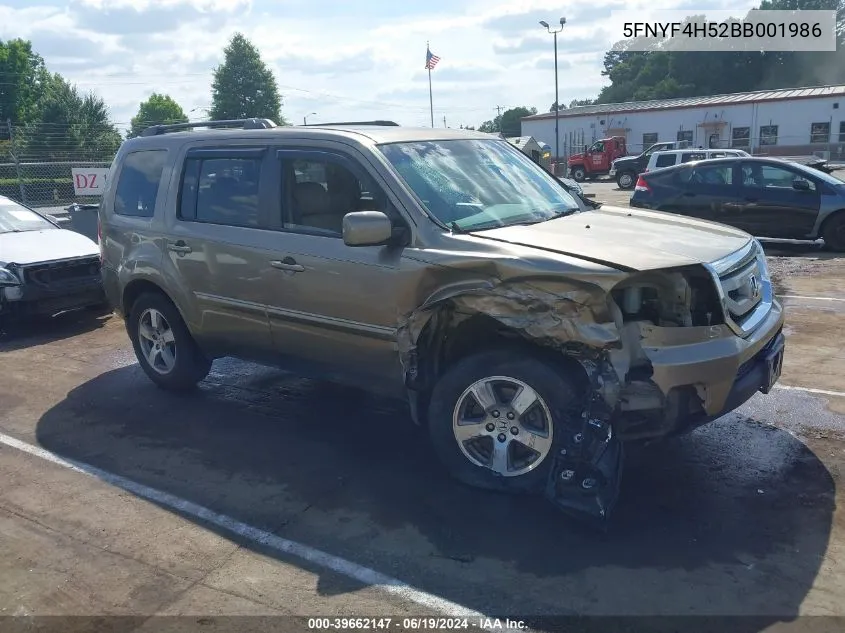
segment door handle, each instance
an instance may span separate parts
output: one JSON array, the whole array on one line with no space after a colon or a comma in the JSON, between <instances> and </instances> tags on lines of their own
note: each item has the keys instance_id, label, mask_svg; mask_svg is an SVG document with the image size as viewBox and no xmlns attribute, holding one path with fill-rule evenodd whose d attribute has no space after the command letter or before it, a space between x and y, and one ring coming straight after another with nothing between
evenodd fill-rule
<instances>
[{"instance_id":1,"label":"door handle","mask_svg":"<svg viewBox=\"0 0 845 633\"><path fill-rule=\"evenodd\" d=\"M293 272L302 272L305 270L304 266L297 264L295 260L291 257L287 257L283 260L274 260L270 262L271 266L277 269Z\"/></svg>"},{"instance_id":2,"label":"door handle","mask_svg":"<svg viewBox=\"0 0 845 633\"><path fill-rule=\"evenodd\" d=\"M168 245L168 250L180 254L187 254L192 252L192 248L183 241L180 240L176 242Z\"/></svg>"}]
</instances>

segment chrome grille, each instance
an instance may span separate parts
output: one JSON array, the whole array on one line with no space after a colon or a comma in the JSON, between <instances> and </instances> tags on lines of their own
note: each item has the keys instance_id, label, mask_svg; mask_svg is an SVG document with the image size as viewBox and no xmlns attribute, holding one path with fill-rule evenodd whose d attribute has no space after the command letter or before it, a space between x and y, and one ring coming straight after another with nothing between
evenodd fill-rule
<instances>
[{"instance_id":1,"label":"chrome grille","mask_svg":"<svg viewBox=\"0 0 845 633\"><path fill-rule=\"evenodd\" d=\"M767 317L772 307L773 297L772 285L765 268L764 252L757 242L753 241L745 248L709 266L717 284L717 288L724 310L726 323L740 336L747 336Z\"/></svg>"}]
</instances>

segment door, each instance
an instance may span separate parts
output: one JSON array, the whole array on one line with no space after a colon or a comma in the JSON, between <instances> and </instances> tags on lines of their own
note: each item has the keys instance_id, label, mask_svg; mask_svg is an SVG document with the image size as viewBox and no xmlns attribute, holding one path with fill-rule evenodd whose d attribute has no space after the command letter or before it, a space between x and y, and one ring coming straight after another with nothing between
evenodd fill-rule
<instances>
[{"instance_id":1,"label":"door","mask_svg":"<svg viewBox=\"0 0 845 633\"><path fill-rule=\"evenodd\" d=\"M735 182L735 172L736 164L733 160L716 163L692 165L687 169L683 169L678 171L680 190L675 202L682 214L702 219L732 224L730 215L726 210L731 210L738 201L738 192Z\"/></svg>"},{"instance_id":2,"label":"door","mask_svg":"<svg viewBox=\"0 0 845 633\"><path fill-rule=\"evenodd\" d=\"M166 251L184 295L189 297L197 322L194 326L196 336L217 353L261 360L272 353L270 331L265 309L267 276L272 253L269 249L275 235L267 226L267 148L234 149L192 149L186 156L180 189L178 213L168 231Z\"/></svg>"},{"instance_id":3,"label":"door","mask_svg":"<svg viewBox=\"0 0 845 633\"><path fill-rule=\"evenodd\" d=\"M606 152L605 143L601 141L597 141L588 149L587 158L587 163L588 171L592 173L597 173L607 171L609 170L608 157Z\"/></svg>"},{"instance_id":4,"label":"door","mask_svg":"<svg viewBox=\"0 0 845 633\"><path fill-rule=\"evenodd\" d=\"M277 169L282 186L278 214L280 231L275 261L282 263L275 272L268 314L274 345L279 356L306 365L326 376L337 373L338 380L359 382L363 385L401 393L403 386L397 343L399 277L403 270L402 245L350 247L342 239L342 216L351 211L376 210L388 213L396 226L406 226L400 215L393 210L384 193L357 158L331 151L283 149L277 152Z\"/></svg>"},{"instance_id":5,"label":"door","mask_svg":"<svg viewBox=\"0 0 845 633\"><path fill-rule=\"evenodd\" d=\"M741 177L742 207L740 215L742 219L742 228L756 236L798 239L808 236L814 227L819 211L821 199L819 184L804 174L785 164L768 163L753 161L743 161L741 165Z\"/></svg>"}]
</instances>

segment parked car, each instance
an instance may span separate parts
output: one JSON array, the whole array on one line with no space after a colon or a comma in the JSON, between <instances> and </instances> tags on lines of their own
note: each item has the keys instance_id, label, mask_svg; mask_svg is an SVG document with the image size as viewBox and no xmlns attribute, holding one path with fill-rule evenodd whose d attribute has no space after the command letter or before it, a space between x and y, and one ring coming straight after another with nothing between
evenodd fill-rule
<instances>
[{"instance_id":1,"label":"parked car","mask_svg":"<svg viewBox=\"0 0 845 633\"><path fill-rule=\"evenodd\" d=\"M472 131L358 124L276 128L272 122L247 120L243 129L183 130L213 123L159 126L123 143L113 163L100 209L104 280L110 301L123 317L139 363L151 380L166 390L189 390L208 374L213 358L228 356L284 367L300 375L341 381L408 402L411 418L428 429L435 451L454 477L474 486L517 492L542 492L563 510L603 522L618 496L622 442L659 438L689 430L739 406L758 391L768 392L779 376L784 347L782 305L775 299L762 247L750 235L730 227L621 208L582 206L554 177L500 137Z\"/></svg>"},{"instance_id":2,"label":"parked car","mask_svg":"<svg viewBox=\"0 0 845 633\"><path fill-rule=\"evenodd\" d=\"M654 152L650 157L643 173L649 172L658 169L684 163L693 162L715 158L734 157L747 157L751 155L742 150L714 149L687 149L685 150L671 150Z\"/></svg>"},{"instance_id":3,"label":"parked car","mask_svg":"<svg viewBox=\"0 0 845 633\"><path fill-rule=\"evenodd\" d=\"M664 211L730 225L759 237L810 240L822 238L830 249L845 252L845 182L834 176L801 164L768 158L743 157L706 160L657 170L640 175L630 202L632 207Z\"/></svg>"},{"instance_id":4,"label":"parked car","mask_svg":"<svg viewBox=\"0 0 845 633\"><path fill-rule=\"evenodd\" d=\"M640 154L635 156L623 156L612 161L609 172L610 178L615 179L619 188L625 190L633 188L638 175L644 172L652 155L656 152L688 148L690 145L689 141L665 141L652 144Z\"/></svg>"},{"instance_id":5,"label":"parked car","mask_svg":"<svg viewBox=\"0 0 845 633\"><path fill-rule=\"evenodd\" d=\"M105 297L101 281L98 245L83 235L61 228L55 220L0 195L0 320L5 321L35 316L49 316L59 312L105 304Z\"/></svg>"}]
</instances>

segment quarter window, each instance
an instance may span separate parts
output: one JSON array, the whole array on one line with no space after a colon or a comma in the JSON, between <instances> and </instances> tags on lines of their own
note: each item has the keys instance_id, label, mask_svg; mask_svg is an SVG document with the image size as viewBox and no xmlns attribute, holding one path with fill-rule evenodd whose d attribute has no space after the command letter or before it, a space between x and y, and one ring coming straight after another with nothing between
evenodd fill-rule
<instances>
[{"instance_id":1,"label":"quarter window","mask_svg":"<svg viewBox=\"0 0 845 633\"><path fill-rule=\"evenodd\" d=\"M114 207L114 212L119 215L148 218L153 216L167 150L145 150L131 153L127 155L123 163L116 188Z\"/></svg>"}]
</instances>

